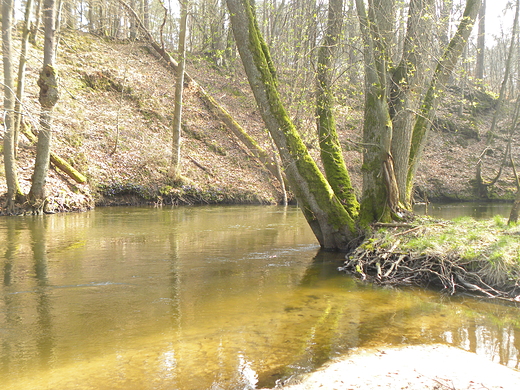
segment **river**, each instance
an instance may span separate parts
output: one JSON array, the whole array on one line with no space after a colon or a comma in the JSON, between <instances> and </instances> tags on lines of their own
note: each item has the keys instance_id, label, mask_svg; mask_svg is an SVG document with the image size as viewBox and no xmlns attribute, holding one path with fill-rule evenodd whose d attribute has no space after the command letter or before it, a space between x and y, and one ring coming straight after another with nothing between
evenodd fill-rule
<instances>
[{"instance_id":1,"label":"river","mask_svg":"<svg viewBox=\"0 0 520 390\"><path fill-rule=\"evenodd\" d=\"M177 389L182 390L243 390L275 385L276 381L313 369L355 348L394 345L444 343L477 353L509 367L520 368L520 319L518 309L464 297L452 297L416 288L381 288L365 284L336 271L343 259L343 254L321 252L300 211L294 207L262 206L214 207L142 208L100 208L87 213L0 218L0 388L4 390L109 390Z\"/></svg>"}]
</instances>

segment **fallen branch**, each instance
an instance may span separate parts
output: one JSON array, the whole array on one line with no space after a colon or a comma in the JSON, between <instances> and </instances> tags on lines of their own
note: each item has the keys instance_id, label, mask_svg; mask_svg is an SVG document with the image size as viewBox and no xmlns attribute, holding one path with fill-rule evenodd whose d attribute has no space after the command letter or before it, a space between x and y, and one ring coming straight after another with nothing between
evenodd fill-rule
<instances>
[{"instance_id":1,"label":"fallen branch","mask_svg":"<svg viewBox=\"0 0 520 390\"><path fill-rule=\"evenodd\" d=\"M377 222L373 224L373 225L377 227L396 227L413 228L414 226L414 225L407 223L403 223L395 222L387 223Z\"/></svg>"},{"instance_id":2,"label":"fallen branch","mask_svg":"<svg viewBox=\"0 0 520 390\"><path fill-rule=\"evenodd\" d=\"M51 151L50 154L50 160L53 165L58 168L70 177L79 184L83 184L87 182L87 178L82 174L74 168L66 161L60 157L55 153ZM32 131L29 125L23 122L21 123L20 129L22 132L30 142L32 144L37 144L37 138Z\"/></svg>"},{"instance_id":3,"label":"fallen branch","mask_svg":"<svg viewBox=\"0 0 520 390\"><path fill-rule=\"evenodd\" d=\"M211 170L207 167L206 167L200 163L192 157L190 156L187 157L195 164L193 165L195 165L204 171L210 173L208 174L212 175Z\"/></svg>"}]
</instances>

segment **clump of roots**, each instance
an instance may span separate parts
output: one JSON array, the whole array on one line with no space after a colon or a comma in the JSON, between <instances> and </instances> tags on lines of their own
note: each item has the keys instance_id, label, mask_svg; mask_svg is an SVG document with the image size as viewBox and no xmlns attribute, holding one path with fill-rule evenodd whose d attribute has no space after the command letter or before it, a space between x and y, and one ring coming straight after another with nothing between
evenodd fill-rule
<instances>
[{"instance_id":1,"label":"clump of roots","mask_svg":"<svg viewBox=\"0 0 520 390\"><path fill-rule=\"evenodd\" d=\"M465 293L514 302L520 302L520 265L518 259L511 260L505 251L501 252L502 256L493 256L497 241L502 234L516 234L516 232L497 232L495 227L487 227L495 230L495 234L488 234L489 239L485 238L484 232L478 235L479 240L474 239L475 229L485 229L476 221L459 223L448 221L429 223L422 222L415 226L407 225L381 228L347 257L342 270L368 281L383 285L412 285L438 288L450 294ZM471 255L468 255L468 248L464 243L465 239L470 242L466 244L471 246ZM464 232L470 232L469 236L464 238ZM518 253L517 249L513 248L513 253Z\"/></svg>"}]
</instances>

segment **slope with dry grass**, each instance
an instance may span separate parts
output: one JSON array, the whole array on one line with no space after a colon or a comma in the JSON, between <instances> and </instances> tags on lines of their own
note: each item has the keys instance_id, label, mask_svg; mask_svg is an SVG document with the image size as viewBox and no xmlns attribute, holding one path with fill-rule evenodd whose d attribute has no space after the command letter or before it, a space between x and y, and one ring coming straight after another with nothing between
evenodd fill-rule
<instances>
[{"instance_id":1,"label":"slope with dry grass","mask_svg":"<svg viewBox=\"0 0 520 390\"><path fill-rule=\"evenodd\" d=\"M61 79L61 98L56 107L54 124L54 151L87 176L88 184L79 186L58 170L51 170L47 186L50 211L82 210L98 204L167 203L273 203L281 201L281 194L276 181L201 101L195 89L187 85L185 92L183 120L183 183L172 183L166 176L170 158L170 125L173 109L174 78L172 73L144 42L128 42L112 41L82 33L66 31L61 35L57 61ZM448 97L431 136L417 179L419 194L434 200L475 199L474 181L477 158L486 146L485 132L488 126L491 112L488 107L479 111L469 100L461 117L457 115L457 104ZM272 154L272 144L266 133L238 59L224 67L218 67L203 57L191 56L187 64L188 72L267 150ZM338 127L346 161L359 194L361 187L362 143L362 94L341 95L337 109ZM289 104L289 109L313 155L318 156L311 94L297 91L289 73L281 72L281 87L285 94L292 93L290 101L298 103L297 109ZM23 109L25 121L37 130L39 113L37 79L41 61L41 47L31 47L29 55L27 92ZM23 191L29 191L35 148L23 138L19 150L19 175ZM512 198L515 190L511 167L506 167L503 178L491 193L493 198ZM504 137L499 135L493 145L492 156L486 160L485 173L488 178L496 171L505 147ZM3 169L0 173L0 195L6 192ZM517 160L520 156L517 139L512 147Z\"/></svg>"},{"instance_id":2,"label":"slope with dry grass","mask_svg":"<svg viewBox=\"0 0 520 390\"><path fill-rule=\"evenodd\" d=\"M246 203L273 203L279 200L279 190L267 172L214 116L208 110L189 85L185 90L183 156L183 175L186 179L181 183L171 183L166 176L171 154L171 137L170 124L173 111L174 77L161 61L150 54L143 42L117 42L107 41L87 34L65 33L60 40L58 63L61 80L61 97L54 114L54 150L88 178L88 185L76 184L56 169L50 171L47 187L50 211L63 211L89 208L95 204L148 202L191 203L235 202ZM36 84L39 68L40 50L33 47L30 51L27 94L24 103L24 117L34 130L38 128L39 107L37 101L38 90ZM35 151L35 147L22 138L18 157L20 181L23 190L28 193ZM244 126L269 149L269 144L258 118L250 119L247 113L238 116L247 121ZM0 176L0 193L6 193L4 172ZM220 99L226 101L226 95L221 93ZM243 106L238 106L241 113L245 111Z\"/></svg>"}]
</instances>

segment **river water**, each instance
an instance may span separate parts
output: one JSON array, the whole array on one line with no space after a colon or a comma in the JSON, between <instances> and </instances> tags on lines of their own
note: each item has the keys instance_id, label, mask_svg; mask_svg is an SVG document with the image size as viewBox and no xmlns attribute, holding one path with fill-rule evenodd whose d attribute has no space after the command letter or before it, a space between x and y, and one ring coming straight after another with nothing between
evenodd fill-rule
<instances>
[{"instance_id":1,"label":"river water","mask_svg":"<svg viewBox=\"0 0 520 390\"><path fill-rule=\"evenodd\" d=\"M223 207L135 208L101 208L86 213L28 217L0 217L0 388L4 390L77 390L124 390L170 389L187 390L250 389L274 385L276 381L310 370L355 348L441 342L472 351L507 366L519 368L520 352L520 318L518 309L462 297L451 297L419 289L384 289L365 284L336 271L344 258L341 254L321 252L301 213L297 209L272 206Z\"/></svg>"}]
</instances>

